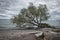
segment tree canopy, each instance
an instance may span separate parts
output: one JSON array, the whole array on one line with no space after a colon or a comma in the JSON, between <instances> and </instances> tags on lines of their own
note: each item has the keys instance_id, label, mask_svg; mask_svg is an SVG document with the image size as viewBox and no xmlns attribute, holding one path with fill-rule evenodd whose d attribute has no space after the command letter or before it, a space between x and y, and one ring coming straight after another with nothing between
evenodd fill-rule
<instances>
[{"instance_id":1,"label":"tree canopy","mask_svg":"<svg viewBox=\"0 0 60 40\"><path fill-rule=\"evenodd\" d=\"M46 5L44 4L45 5L39 4L40 5L36 7L36 6L32 4L34 3L30 3L28 7L26 8L22 8L20 12L16 17L15 15L12 19L12 22L15 23L20 26L30 24L40 27L39 25L40 25L42 21L44 21L48 20L49 16L49 13Z\"/></svg>"}]
</instances>

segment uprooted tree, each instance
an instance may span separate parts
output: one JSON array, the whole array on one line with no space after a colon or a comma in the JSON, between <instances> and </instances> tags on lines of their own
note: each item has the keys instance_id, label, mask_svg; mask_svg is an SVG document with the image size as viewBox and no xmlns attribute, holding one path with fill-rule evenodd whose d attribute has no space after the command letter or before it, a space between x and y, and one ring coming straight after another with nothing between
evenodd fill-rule
<instances>
[{"instance_id":1,"label":"uprooted tree","mask_svg":"<svg viewBox=\"0 0 60 40\"><path fill-rule=\"evenodd\" d=\"M42 22L43 21L48 20L49 16L48 10L46 5L44 4L45 5L39 4L39 6L37 7L32 4L34 3L30 3L30 5L26 8L21 9L20 13L16 16L13 17L12 20L13 23L18 24L16 25L22 27L20 26L29 24L34 25L40 27L40 26Z\"/></svg>"}]
</instances>

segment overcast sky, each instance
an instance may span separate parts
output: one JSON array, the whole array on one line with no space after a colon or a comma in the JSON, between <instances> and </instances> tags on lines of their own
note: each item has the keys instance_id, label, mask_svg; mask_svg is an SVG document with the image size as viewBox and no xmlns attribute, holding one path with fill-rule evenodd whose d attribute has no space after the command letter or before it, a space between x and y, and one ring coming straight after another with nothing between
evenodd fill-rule
<instances>
[{"instance_id":1,"label":"overcast sky","mask_svg":"<svg viewBox=\"0 0 60 40\"><path fill-rule=\"evenodd\" d=\"M50 15L50 17L51 15L50 20L60 20L60 0L0 0L0 19L9 19L14 15L18 14L20 10L21 9L28 6L29 2L33 2L34 4L34 5L38 6L40 4L46 4L49 10Z\"/></svg>"}]
</instances>

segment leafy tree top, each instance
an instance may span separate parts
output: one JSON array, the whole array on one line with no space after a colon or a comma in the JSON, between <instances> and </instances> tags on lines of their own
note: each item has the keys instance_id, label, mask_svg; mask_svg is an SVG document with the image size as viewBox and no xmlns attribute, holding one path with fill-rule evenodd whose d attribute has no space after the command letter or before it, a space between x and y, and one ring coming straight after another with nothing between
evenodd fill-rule
<instances>
[{"instance_id":1,"label":"leafy tree top","mask_svg":"<svg viewBox=\"0 0 60 40\"><path fill-rule=\"evenodd\" d=\"M13 19L12 17L12 22L18 24L22 25L27 23L32 24L37 26L43 21L48 20L49 16L48 10L46 5L39 4L39 6L37 7L32 4L34 3L30 3L30 5L26 8L21 9L20 13L16 16L15 15Z\"/></svg>"}]
</instances>

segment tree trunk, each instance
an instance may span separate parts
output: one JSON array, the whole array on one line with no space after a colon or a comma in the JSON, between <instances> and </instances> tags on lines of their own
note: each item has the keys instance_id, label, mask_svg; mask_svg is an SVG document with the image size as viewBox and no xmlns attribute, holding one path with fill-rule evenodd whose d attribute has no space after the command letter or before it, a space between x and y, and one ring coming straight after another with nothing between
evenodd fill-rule
<instances>
[{"instance_id":1,"label":"tree trunk","mask_svg":"<svg viewBox=\"0 0 60 40\"><path fill-rule=\"evenodd\" d=\"M39 29L41 25L41 24L40 22L38 25Z\"/></svg>"},{"instance_id":2,"label":"tree trunk","mask_svg":"<svg viewBox=\"0 0 60 40\"><path fill-rule=\"evenodd\" d=\"M40 17L40 21L39 25L41 26L41 20L42 22L41 17L40 15Z\"/></svg>"}]
</instances>

